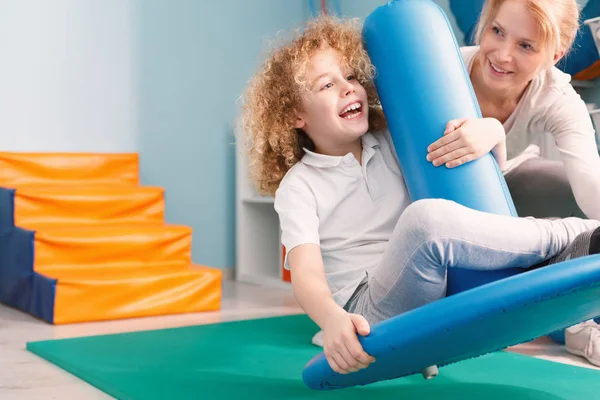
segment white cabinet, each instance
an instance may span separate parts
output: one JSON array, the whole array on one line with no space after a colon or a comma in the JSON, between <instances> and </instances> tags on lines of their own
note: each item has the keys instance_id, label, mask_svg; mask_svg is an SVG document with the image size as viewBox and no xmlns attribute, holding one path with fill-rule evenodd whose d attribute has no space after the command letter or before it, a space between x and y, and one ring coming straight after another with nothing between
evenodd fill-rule
<instances>
[{"instance_id":1,"label":"white cabinet","mask_svg":"<svg viewBox=\"0 0 600 400\"><path fill-rule=\"evenodd\" d=\"M278 216L274 209L274 202L272 197L264 197L259 195L250 181L249 172L249 166L244 135L238 122L235 133L236 141L236 216L235 220L236 228L236 264L235 268L236 280L242 282L253 283L262 285L291 288L290 282L284 280L282 268L283 256L283 250L280 239L281 235Z\"/></svg>"}]
</instances>

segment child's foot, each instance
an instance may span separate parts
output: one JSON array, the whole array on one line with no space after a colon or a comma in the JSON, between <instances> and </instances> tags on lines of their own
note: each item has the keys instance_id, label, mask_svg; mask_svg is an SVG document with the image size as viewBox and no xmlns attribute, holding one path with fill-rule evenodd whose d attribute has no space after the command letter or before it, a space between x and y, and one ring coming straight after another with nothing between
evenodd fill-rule
<instances>
[{"instance_id":1,"label":"child's foot","mask_svg":"<svg viewBox=\"0 0 600 400\"><path fill-rule=\"evenodd\" d=\"M573 326L566 329L565 334L565 345L568 352L572 354L584 357L592 364L596 366L600 366L600 325L596 324L593 320L591 320Z\"/></svg>"}]
</instances>

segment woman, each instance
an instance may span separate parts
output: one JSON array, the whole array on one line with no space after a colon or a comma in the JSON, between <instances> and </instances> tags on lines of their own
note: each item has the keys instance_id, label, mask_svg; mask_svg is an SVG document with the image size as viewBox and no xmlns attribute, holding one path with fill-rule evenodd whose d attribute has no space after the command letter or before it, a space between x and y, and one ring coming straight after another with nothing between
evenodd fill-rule
<instances>
[{"instance_id":1,"label":"woman","mask_svg":"<svg viewBox=\"0 0 600 400\"><path fill-rule=\"evenodd\" d=\"M503 172L519 216L550 217L585 216L594 219L600 218L600 160L593 127L586 105L570 84L570 76L556 68L555 64L567 54L575 38L579 25L579 11L576 0L486 0L476 30L476 45L460 49L484 118L450 121L442 138L429 146L427 159L435 165L452 168L475 159L491 151ZM600 326L590 321L566 329L566 347L570 352L584 356L593 364L600 365ZM541 158L539 148L532 143L544 133L551 134L561 157L560 162Z\"/></svg>"}]
</instances>

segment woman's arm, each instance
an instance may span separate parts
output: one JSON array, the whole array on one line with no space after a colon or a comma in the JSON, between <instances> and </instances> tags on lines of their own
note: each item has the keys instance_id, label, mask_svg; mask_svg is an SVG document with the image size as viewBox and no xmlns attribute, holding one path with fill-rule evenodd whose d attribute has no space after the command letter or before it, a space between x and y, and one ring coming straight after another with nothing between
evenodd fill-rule
<instances>
[{"instance_id":1,"label":"woman's arm","mask_svg":"<svg viewBox=\"0 0 600 400\"><path fill-rule=\"evenodd\" d=\"M501 170L505 167L507 157L506 146L506 135L502 124L496 118L476 118L472 119L456 119L448 122L442 138L429 145L427 159L435 166L444 165L449 168L453 168L477 159L490 152L496 160Z\"/></svg>"},{"instance_id":2,"label":"woman's arm","mask_svg":"<svg viewBox=\"0 0 600 400\"><path fill-rule=\"evenodd\" d=\"M550 107L541 120L544 125L544 130L552 135L563 162L565 170L577 203L583 212L588 218L600 220L600 158L596 141L594 128L585 104L577 95L577 99L572 96L565 96Z\"/></svg>"}]
</instances>

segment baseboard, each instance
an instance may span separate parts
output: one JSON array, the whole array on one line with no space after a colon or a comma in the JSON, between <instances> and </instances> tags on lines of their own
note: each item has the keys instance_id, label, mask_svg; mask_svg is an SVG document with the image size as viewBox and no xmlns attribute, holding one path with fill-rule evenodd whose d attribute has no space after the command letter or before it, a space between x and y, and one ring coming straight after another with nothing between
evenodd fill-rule
<instances>
[{"instance_id":1,"label":"baseboard","mask_svg":"<svg viewBox=\"0 0 600 400\"><path fill-rule=\"evenodd\" d=\"M230 281L235 280L235 268L231 267L223 267L222 269L221 267L223 280L227 280Z\"/></svg>"}]
</instances>

